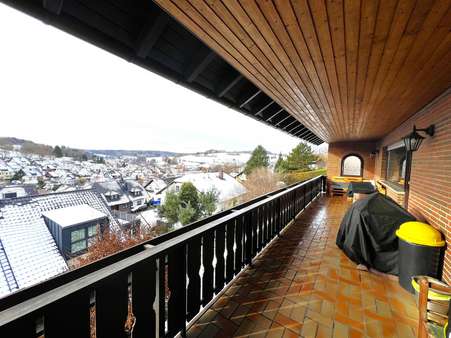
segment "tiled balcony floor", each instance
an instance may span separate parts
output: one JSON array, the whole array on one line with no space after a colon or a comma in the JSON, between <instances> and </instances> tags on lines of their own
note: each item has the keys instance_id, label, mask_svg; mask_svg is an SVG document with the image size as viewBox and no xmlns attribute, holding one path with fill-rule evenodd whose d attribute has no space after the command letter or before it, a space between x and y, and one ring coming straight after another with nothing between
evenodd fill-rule
<instances>
[{"instance_id":1,"label":"tiled balcony floor","mask_svg":"<svg viewBox=\"0 0 451 338\"><path fill-rule=\"evenodd\" d=\"M356 265L345 256L335 245L336 233L341 220L349 204L345 199L321 197L312 203L306 211L275 241L257 258L253 267L247 269L195 324L188 331L189 337L342 337L397 337L402 338L415 337L418 315L413 296L405 291L391 278L357 270Z\"/></svg>"}]
</instances>

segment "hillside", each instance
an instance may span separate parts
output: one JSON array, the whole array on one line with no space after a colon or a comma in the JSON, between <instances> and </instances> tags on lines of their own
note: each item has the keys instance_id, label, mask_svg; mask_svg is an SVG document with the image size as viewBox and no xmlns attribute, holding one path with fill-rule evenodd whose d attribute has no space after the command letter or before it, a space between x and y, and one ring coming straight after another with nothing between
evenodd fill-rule
<instances>
[{"instance_id":1,"label":"hillside","mask_svg":"<svg viewBox=\"0 0 451 338\"><path fill-rule=\"evenodd\" d=\"M36 143L32 141L17 138L13 137L0 137L0 148L7 150L12 150L16 148L20 148L20 151L26 154L35 154L44 156L52 154L53 147L43 144Z\"/></svg>"}]
</instances>

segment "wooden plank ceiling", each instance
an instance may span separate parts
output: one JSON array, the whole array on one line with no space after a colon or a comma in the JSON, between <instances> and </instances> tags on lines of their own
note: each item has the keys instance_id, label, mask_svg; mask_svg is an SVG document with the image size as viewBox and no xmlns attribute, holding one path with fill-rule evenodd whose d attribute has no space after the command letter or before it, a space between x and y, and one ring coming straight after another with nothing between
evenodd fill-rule
<instances>
[{"instance_id":1,"label":"wooden plank ceiling","mask_svg":"<svg viewBox=\"0 0 451 338\"><path fill-rule=\"evenodd\" d=\"M229 0L225 1L207 0L154 0L165 10L300 121L322 139L328 142L348 140L378 139L386 134L447 89L451 83L451 17L450 0L329 0Z\"/></svg>"}]
</instances>

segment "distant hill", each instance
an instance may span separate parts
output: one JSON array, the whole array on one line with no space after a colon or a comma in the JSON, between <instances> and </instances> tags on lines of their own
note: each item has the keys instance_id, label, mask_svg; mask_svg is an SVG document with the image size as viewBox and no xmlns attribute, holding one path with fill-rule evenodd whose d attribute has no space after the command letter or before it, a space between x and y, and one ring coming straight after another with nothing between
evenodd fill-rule
<instances>
[{"instance_id":1,"label":"distant hill","mask_svg":"<svg viewBox=\"0 0 451 338\"><path fill-rule=\"evenodd\" d=\"M187 153L166 151L154 150L130 150L98 149L78 149L62 146L60 146L64 156L72 157L81 159L92 158L96 155L102 155L108 157L133 156L140 157L171 157L189 155L211 155L217 153L234 153L238 154L243 153L250 153L253 151L230 151L210 149L200 152ZM0 137L0 149L12 150L18 146L19 146L22 153L29 154L35 154L43 156L52 155L54 149L52 146L38 143L28 140L12 137ZM268 154L272 154L269 151Z\"/></svg>"},{"instance_id":2,"label":"distant hill","mask_svg":"<svg viewBox=\"0 0 451 338\"><path fill-rule=\"evenodd\" d=\"M173 157L179 155L180 153L171 152L167 151L151 150L100 150L91 149L86 151L93 155L102 155L112 157L128 156L145 157Z\"/></svg>"},{"instance_id":3,"label":"distant hill","mask_svg":"<svg viewBox=\"0 0 451 338\"><path fill-rule=\"evenodd\" d=\"M8 150L16 149L25 154L34 154L44 156L49 156L54 154L54 147L47 145L33 142L33 141L11 137L0 137L0 148ZM61 155L78 159L83 160L89 159L85 150L72 148L63 146L58 146L61 150Z\"/></svg>"},{"instance_id":4,"label":"distant hill","mask_svg":"<svg viewBox=\"0 0 451 338\"><path fill-rule=\"evenodd\" d=\"M32 141L17 138L13 137L0 137L0 148L8 150L12 150L17 147L20 147L20 151L27 154L36 154L44 156L47 155L51 155L52 151L53 151L53 147L43 144L36 143Z\"/></svg>"},{"instance_id":5,"label":"distant hill","mask_svg":"<svg viewBox=\"0 0 451 338\"><path fill-rule=\"evenodd\" d=\"M29 141L13 137L0 137L0 145L10 144L13 145L21 145L25 143L26 142L32 142L30 141Z\"/></svg>"}]
</instances>

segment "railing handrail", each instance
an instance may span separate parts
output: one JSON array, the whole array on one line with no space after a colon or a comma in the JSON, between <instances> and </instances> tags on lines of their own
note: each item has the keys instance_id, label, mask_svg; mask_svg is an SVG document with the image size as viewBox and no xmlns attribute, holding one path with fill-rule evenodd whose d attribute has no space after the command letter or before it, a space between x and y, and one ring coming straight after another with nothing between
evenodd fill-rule
<instances>
[{"instance_id":1,"label":"railing handrail","mask_svg":"<svg viewBox=\"0 0 451 338\"><path fill-rule=\"evenodd\" d=\"M145 247L146 242L140 244L142 251L102 267L99 269L80 276L76 273L78 269L70 271L26 289L20 290L0 300L0 327L12 321L42 308L54 302L89 286L112 275L125 270L140 262L153 257L157 257L165 252L173 249L190 239L200 235L218 226L245 214L250 211L262 205L272 201L300 187L304 186L324 176L320 175L306 181L291 186L238 210L233 211L224 216L202 225L194 228L184 233L169 239L152 247ZM33 288L44 291L22 300L21 293L28 291ZM46 284L55 284L55 280L68 280L55 288L50 288L46 291ZM76 275L74 279L69 278L72 275Z\"/></svg>"}]
</instances>

